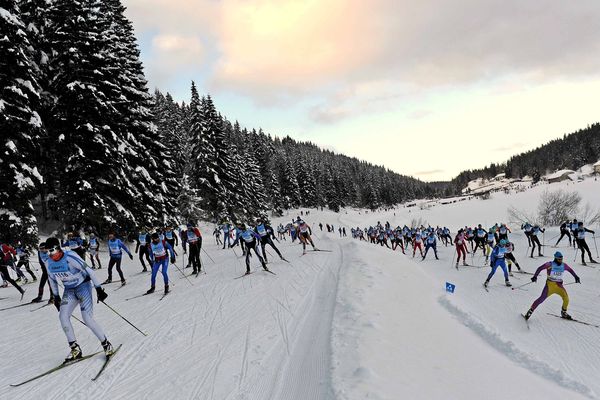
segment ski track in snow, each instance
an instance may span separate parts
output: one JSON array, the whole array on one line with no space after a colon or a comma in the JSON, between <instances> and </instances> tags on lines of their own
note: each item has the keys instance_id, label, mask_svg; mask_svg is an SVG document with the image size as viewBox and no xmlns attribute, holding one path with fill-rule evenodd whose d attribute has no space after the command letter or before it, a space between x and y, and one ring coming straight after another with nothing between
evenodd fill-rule
<instances>
[{"instance_id":1,"label":"ski track in snow","mask_svg":"<svg viewBox=\"0 0 600 400\"><path fill-rule=\"evenodd\" d=\"M53 306L30 312L37 304L1 312L3 323L0 329L0 399L171 399L284 400L415 399L564 399L595 398L600 391L600 330L545 315L560 310L560 299L555 296L540 306L530 321L530 331L520 316L539 295L543 279L514 292L502 286L501 271L493 278L489 293L481 287L490 267L454 269L452 262L454 248L437 245L441 261L434 261L432 253L424 263L382 247L350 239L350 227L375 225L377 221L403 225L420 216L432 224L448 225L454 233L459 225L505 221L507 206L535 207L542 187L509 196L494 194L490 200L463 202L425 210L403 209L375 213L351 210L339 214L313 211L305 217L314 229L315 245L333 252L316 252L300 257L302 247L287 240L276 244L290 263L282 262L269 248L269 266L277 275L261 272L256 257L251 257L253 275L235 280L245 271L244 260L233 251L221 249L207 236L204 247L215 260L214 264L202 253L203 267L208 273L189 278L192 287L174 266L169 269L172 292L161 302L162 276L157 276L157 293L128 301L124 300L146 291L149 285L149 274L139 274L139 260L123 259L123 269L129 283L120 290L109 290L107 302L150 335L145 338L101 304L95 304L95 315L114 345L125 344L98 381L90 381L102 364L101 355L15 389L8 386L56 366L69 350ZM561 247L566 259L582 278L583 285L568 285L573 317L599 324L600 268L587 268L572 262L574 250ZM517 245L516 256L522 267L531 272L547 258L525 258L527 243L518 229L510 236ZM97 340L84 326L72 322L85 355L101 349ZM576 186L587 202L600 203L600 185L587 181ZM347 227L348 238L318 230L318 222ZM17 292L11 287L1 290L1 308L18 303ZM100 279L106 279L107 252L101 252L104 268L97 272ZM25 302L34 296L38 285L26 285ZM457 284L455 294L443 293L445 281ZM525 284L531 276L514 274L513 284ZM291 212L273 223L288 222L297 213ZM183 269L186 260L179 249L178 266ZM474 257L474 265L483 266L483 256ZM546 241L557 233L556 229L546 232ZM202 226L203 233L212 232L212 226Z\"/></svg>"}]
</instances>

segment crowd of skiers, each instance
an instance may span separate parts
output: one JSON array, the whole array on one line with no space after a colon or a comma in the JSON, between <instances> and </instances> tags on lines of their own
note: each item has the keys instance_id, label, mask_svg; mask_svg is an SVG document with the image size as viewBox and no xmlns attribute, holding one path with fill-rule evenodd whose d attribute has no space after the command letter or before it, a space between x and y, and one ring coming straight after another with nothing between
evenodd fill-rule
<instances>
[{"instance_id":1,"label":"crowd of skiers","mask_svg":"<svg viewBox=\"0 0 600 400\"><path fill-rule=\"evenodd\" d=\"M38 245L37 262L42 273L39 279L31 268L30 250L21 244L0 243L0 283L4 286L11 284L19 291L22 300L25 290L21 285L29 282L22 270L23 267L34 281L39 281L37 295L31 302L42 302L46 284L50 295L48 302L59 310L59 318L71 349L65 363L82 357L71 323L71 315L78 304L85 324L100 341L107 355L115 351L103 330L93 317L93 288L100 303L108 297L101 285L112 283L113 269L117 271L122 286L127 284L120 262L125 253L132 261L136 254L143 272L150 272L150 288L144 295L154 293L156 286L156 278L160 269L164 284L164 295L169 293L168 267L175 264L178 254L176 250L180 243L184 255L188 255L187 267L197 275L202 271L201 253L202 249L202 235L198 227L191 222L175 230L170 226L159 228L142 227L135 236L130 235L122 239L114 232L109 232L105 245L95 232L69 232L63 240L53 236ZM350 232L353 238L406 254L412 252L413 259L417 252L424 261L431 250L438 261L438 242L455 250L455 267L468 266L467 255L475 256L479 249L491 269L484 283L486 289L498 268L502 269L506 286L512 286L508 277L513 275L512 266L513 262L518 271L524 273L515 256L515 246L509 237L512 231L506 224L500 223L486 229L480 224L475 227L462 227L453 235L448 227L391 227L389 221L382 225L379 221L375 226L351 228ZM232 223L226 220L214 228L213 234L216 243L224 249L233 249L239 246L245 259L246 275L251 273L251 255L255 255L263 270L271 272L268 267L267 246L271 248L281 260L287 261L275 243L290 238L292 242L299 241L305 255L308 245L318 252L312 238L312 228L299 216L286 225L280 224L275 230L266 219L258 218L253 221ZM563 298L562 317L570 318L567 312L569 299L562 283L562 274L566 271L572 274L578 283L580 279L571 267L564 263L562 253L556 252L553 260L545 263L536 270L531 279L533 283L543 271L547 271L547 282L541 295L532 305L524 317L529 318L535 309L550 295L557 294ZM596 233L584 227L582 222L574 220L561 224L557 246L565 235L581 254L584 266L586 252L590 262L594 262L585 237L587 233ZM528 256L533 257L536 247L538 256L542 256L544 228L525 222L521 227L531 249ZM103 268L99 255L103 244L109 253L107 279L101 283L96 276L94 270ZM340 237L346 236L346 227L337 227ZM326 231L335 233L335 226L326 223ZM127 242L136 242L133 252ZM16 279L12 278L9 270L15 271ZM65 288L60 296L59 285ZM318 226L323 231L323 223Z\"/></svg>"},{"instance_id":2,"label":"crowd of skiers","mask_svg":"<svg viewBox=\"0 0 600 400\"><path fill-rule=\"evenodd\" d=\"M533 273L525 272L516 260L514 242L510 240L511 229L505 223L497 223L487 229L480 224L475 227L466 226L457 230L453 239L448 227L417 226L419 227L398 226L393 229L388 221L382 225L379 221L375 226L351 228L352 238L395 250L399 249L404 255L412 249L412 257L415 257L418 249L422 261L426 259L429 249L433 252L435 259L439 260L437 249L438 240L446 246L454 246L453 262L457 270L462 260L462 266L470 266L467 262L467 254L471 254L472 260L480 248L486 264L492 268L483 284L486 289L498 268L502 269L506 286L512 286L509 276L513 276L512 263L516 266L517 272L532 275L531 281L536 282L539 274L547 271L547 281L540 296L523 316L528 320L533 312L545 299L553 294L559 295L563 301L561 312L563 318L572 319L567 312L569 302L568 295L562 283L562 275L566 271L573 275L577 284L581 281L572 268L564 262L562 253L557 251L552 260L543 264ZM565 235L569 240L569 246L576 246L576 253L580 250L582 265L587 265L584 256L586 252L590 262L597 263L592 257L590 249L585 239L586 233L596 234L593 230L585 228L580 220L566 221L560 227L560 235L555 246L556 248ZM528 254L530 258L534 258L534 253L537 247L537 256L543 257L542 251L545 229L536 224L525 222L520 226L527 239L530 250Z\"/></svg>"}]
</instances>

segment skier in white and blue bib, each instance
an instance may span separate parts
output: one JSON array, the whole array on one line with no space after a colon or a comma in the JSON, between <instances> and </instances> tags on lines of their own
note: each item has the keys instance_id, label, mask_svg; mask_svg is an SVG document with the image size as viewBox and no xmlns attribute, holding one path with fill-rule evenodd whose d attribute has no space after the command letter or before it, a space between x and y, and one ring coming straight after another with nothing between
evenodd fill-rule
<instances>
[{"instance_id":1,"label":"skier in white and blue bib","mask_svg":"<svg viewBox=\"0 0 600 400\"><path fill-rule=\"evenodd\" d=\"M136 240L136 244L135 253L139 253L139 259L143 268L142 272L146 272L147 268L144 262L144 256L147 261L149 266L152 266L149 256L149 252L150 234L148 233L146 228L142 227L140 231Z\"/></svg>"},{"instance_id":2,"label":"skier in white and blue bib","mask_svg":"<svg viewBox=\"0 0 600 400\"><path fill-rule=\"evenodd\" d=\"M101 262L99 256L99 249L100 247L99 240L94 233L90 233L89 239L87 243L87 250L90 256L91 261L92 265L92 269L96 269L95 262L97 261L98 265L98 269L102 269Z\"/></svg>"},{"instance_id":3,"label":"skier in white and blue bib","mask_svg":"<svg viewBox=\"0 0 600 400\"><path fill-rule=\"evenodd\" d=\"M125 286L126 282L121 268L122 250L124 250L129 256L131 260L133 260L133 256L126 245L119 239L116 238L114 232L110 232L108 236L108 243L107 243L110 255L108 267L108 279L103 283L107 284L112 282L112 268L116 265L117 272L118 272L121 280L121 284Z\"/></svg>"},{"instance_id":4,"label":"skier in white and blue bib","mask_svg":"<svg viewBox=\"0 0 600 400\"><path fill-rule=\"evenodd\" d=\"M492 268L492 270L484 283L484 286L487 287L491 279L494 275L498 266L503 270L505 281L506 286L512 286L509 280L509 277L505 259L507 241L503 239L494 248L491 254L491 260L490 265Z\"/></svg>"},{"instance_id":5,"label":"skier in white and blue bib","mask_svg":"<svg viewBox=\"0 0 600 400\"><path fill-rule=\"evenodd\" d=\"M168 276L169 254L170 252L170 261L173 265L176 261L174 250L171 245L165 240L160 240L160 236L156 233L153 233L151 237L150 250L150 256L152 263L151 288L145 293L150 294L155 291L156 276L160 267L164 283L164 292L166 295L169 291L169 280Z\"/></svg>"},{"instance_id":6,"label":"skier in white and blue bib","mask_svg":"<svg viewBox=\"0 0 600 400\"><path fill-rule=\"evenodd\" d=\"M108 296L102 288L100 283L93 271L78 254L71 250L62 251L58 239L50 238L45 242L49 257L47 266L50 284L54 295L54 304L59 311L59 318L70 347L70 352L64 362L69 362L82 357L82 352L77 342L71 321L71 317L75 307L79 304L84 323L100 341L107 356L113 353L113 348L103 330L93 317L93 305L92 284L96 290L98 302L105 300ZM62 298L59 294L59 280L64 287Z\"/></svg>"},{"instance_id":7,"label":"skier in white and blue bib","mask_svg":"<svg viewBox=\"0 0 600 400\"><path fill-rule=\"evenodd\" d=\"M262 254L265 262L268 262L266 254L266 245L269 244L276 252L280 258L280 259L285 260L281 253L275 245L272 238L275 238L273 229L269 224L264 222L261 218L256 218L256 224L255 231L260 237L260 242L262 250Z\"/></svg>"},{"instance_id":8,"label":"skier in white and blue bib","mask_svg":"<svg viewBox=\"0 0 600 400\"><path fill-rule=\"evenodd\" d=\"M236 241L240 240L244 242L246 247L246 268L247 266L246 274L250 274L250 264L251 250L254 250L254 252L258 258L264 270L268 271L269 270L263 258L258 252L256 246L260 240L260 236L250 227L246 227L243 223L238 226L241 232Z\"/></svg>"}]
</instances>

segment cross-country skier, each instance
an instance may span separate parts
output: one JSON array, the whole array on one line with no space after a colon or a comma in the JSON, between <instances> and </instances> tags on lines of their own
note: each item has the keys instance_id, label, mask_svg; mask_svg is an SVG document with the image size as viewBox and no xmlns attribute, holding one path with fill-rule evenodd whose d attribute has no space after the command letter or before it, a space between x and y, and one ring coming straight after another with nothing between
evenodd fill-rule
<instances>
[{"instance_id":1,"label":"cross-country skier","mask_svg":"<svg viewBox=\"0 0 600 400\"><path fill-rule=\"evenodd\" d=\"M538 256L543 256L542 252L541 254L542 245L539 240L538 235L541 233L545 232L545 229L540 228L537 224L532 229L530 235L531 242L532 248L530 257L533 258L533 254L537 243L538 249Z\"/></svg>"},{"instance_id":2,"label":"cross-country skier","mask_svg":"<svg viewBox=\"0 0 600 400\"><path fill-rule=\"evenodd\" d=\"M565 271L568 271L575 279L575 283L581 283L580 279L571 267L563 262L563 256L561 252L556 252L554 255L554 260L550 262L546 262L537 269L534 275L531 279L532 282L536 282L538 276L542 271L546 270L547 274L547 280L541 295L532 305L525 315L525 319L529 319L536 308L550 296L557 293L562 299L561 317L567 319L571 319L571 316L566 312L569 304L569 298L565 288L564 289L562 276Z\"/></svg>"},{"instance_id":3,"label":"cross-country skier","mask_svg":"<svg viewBox=\"0 0 600 400\"><path fill-rule=\"evenodd\" d=\"M425 254L422 256L422 260L426 260L425 259L430 248L432 248L433 249L436 260L439 260L437 253L437 241L435 231L431 230L425 240Z\"/></svg>"},{"instance_id":4,"label":"cross-country skier","mask_svg":"<svg viewBox=\"0 0 600 400\"><path fill-rule=\"evenodd\" d=\"M192 265L194 274L199 273L201 269L200 253L202 245L202 236L200 230L191 223L190 221L187 225L187 243L189 247L189 262Z\"/></svg>"},{"instance_id":5,"label":"cross-country skier","mask_svg":"<svg viewBox=\"0 0 600 400\"><path fill-rule=\"evenodd\" d=\"M37 281L37 277L33 272L30 267L29 255L29 251L19 242L16 247L16 253L19 258L16 267L17 273L21 273L20 269L23 265L26 270L31 276L33 281ZM24 282L27 283L27 278L25 278Z\"/></svg>"},{"instance_id":6,"label":"cross-country skier","mask_svg":"<svg viewBox=\"0 0 600 400\"><path fill-rule=\"evenodd\" d=\"M45 242L49 257L48 264L48 271L50 282L54 295L54 303L59 312L59 318L70 347L70 354L64 359L66 363L82 357L82 351L77 342L71 321L71 317L75 307L79 304L84 323L100 341L106 355L112 355L113 349L103 330L93 317L93 306L92 283L96 290L98 302L103 301L108 297L93 271L76 252L69 250L63 251L57 238L50 238ZM62 283L64 287L62 298L59 294L58 280Z\"/></svg>"},{"instance_id":7,"label":"cross-country skier","mask_svg":"<svg viewBox=\"0 0 600 400\"><path fill-rule=\"evenodd\" d=\"M100 246L99 244L99 240L94 233L90 233L90 235L87 246L87 250L90 256L92 267L92 269L96 269L95 262L96 260L98 264L98 269L102 269L101 262L99 256L99 250Z\"/></svg>"},{"instance_id":8,"label":"cross-country skier","mask_svg":"<svg viewBox=\"0 0 600 400\"><path fill-rule=\"evenodd\" d=\"M38 303L42 301L46 283L48 283L50 295L49 303L53 303L53 294L51 286L48 278L47 265L49 258L45 242L41 242L38 246L38 259L40 266L42 270L42 276L40 277L40 281L38 291L38 296L30 301L33 303Z\"/></svg>"},{"instance_id":9,"label":"cross-country skier","mask_svg":"<svg viewBox=\"0 0 600 400\"><path fill-rule=\"evenodd\" d=\"M506 286L512 286L510 282L505 260L506 246L507 242L503 238L494 248L491 254L491 258L490 265L493 268L483 285L487 288L487 287L491 279L494 275L498 266L503 270L505 281Z\"/></svg>"},{"instance_id":10,"label":"cross-country skier","mask_svg":"<svg viewBox=\"0 0 600 400\"><path fill-rule=\"evenodd\" d=\"M592 257L589 247L586 242L585 237L586 232L590 233L595 234L595 232L584 227L582 221L578 222L578 227L576 231L576 240L578 247L581 252L582 264L587 265L584 258L586 250L587 252L591 263L597 263Z\"/></svg>"},{"instance_id":11,"label":"cross-country skier","mask_svg":"<svg viewBox=\"0 0 600 400\"><path fill-rule=\"evenodd\" d=\"M570 227L570 222L568 221L564 221L560 226L560 236L557 241L555 245L556 248L564 236L567 236L569 241L569 245L570 247L572 243L571 236L568 227Z\"/></svg>"},{"instance_id":12,"label":"cross-country skier","mask_svg":"<svg viewBox=\"0 0 600 400\"><path fill-rule=\"evenodd\" d=\"M128 254L131 260L133 260L133 256L128 248L121 240L116 238L114 232L110 232L108 236L108 243L107 243L110 255L108 267L108 277L104 284L112 283L112 269L116 264L116 268L121 280L121 284L125 286L126 282L121 268L122 250L124 250Z\"/></svg>"},{"instance_id":13,"label":"cross-country skier","mask_svg":"<svg viewBox=\"0 0 600 400\"><path fill-rule=\"evenodd\" d=\"M245 223L238 224L241 234L237 237L245 243L246 251L246 258L245 260L247 269L246 270L246 274L251 274L250 265L251 250L253 250L260 262L264 270L269 271L264 259L262 258L257 249L257 245L260 240L260 236L250 227L246 227Z\"/></svg>"},{"instance_id":14,"label":"cross-country skier","mask_svg":"<svg viewBox=\"0 0 600 400\"><path fill-rule=\"evenodd\" d=\"M19 286L17 282L12 279L8 271L8 265L9 267L12 260L11 256L12 257L10 252L6 253L5 251L7 251L9 246L4 244L0 244L0 272L2 275L4 280L14 286L18 290L21 295L22 300L25 290Z\"/></svg>"},{"instance_id":15,"label":"cross-country skier","mask_svg":"<svg viewBox=\"0 0 600 400\"><path fill-rule=\"evenodd\" d=\"M69 249L75 252L80 258L85 259L85 250L83 246L84 244L78 232L69 232L67 235L67 240L61 244L64 247L69 247Z\"/></svg>"},{"instance_id":16,"label":"cross-country skier","mask_svg":"<svg viewBox=\"0 0 600 400\"><path fill-rule=\"evenodd\" d=\"M147 228L143 227L142 226L136 240L136 244L135 253L139 255L139 260L143 268L142 272L146 272L147 268L144 262L144 257L150 266L152 265L149 256L149 251L150 235L148 232Z\"/></svg>"},{"instance_id":17,"label":"cross-country skier","mask_svg":"<svg viewBox=\"0 0 600 400\"><path fill-rule=\"evenodd\" d=\"M151 288L145 294L152 294L155 290L156 276L160 267L164 283L164 292L166 295L169 291L168 268L169 262L168 253L170 253L170 261L173 265L176 261L174 250L171 245L165 240L161 241L159 236L157 233L153 233L151 237L150 250L150 258L152 261Z\"/></svg>"},{"instance_id":18,"label":"cross-country skier","mask_svg":"<svg viewBox=\"0 0 600 400\"><path fill-rule=\"evenodd\" d=\"M175 248L179 243L179 239L177 234L176 234L171 226L166 226L163 235L164 233L164 239L172 248L174 253L177 255Z\"/></svg>"},{"instance_id":19,"label":"cross-country skier","mask_svg":"<svg viewBox=\"0 0 600 400\"><path fill-rule=\"evenodd\" d=\"M505 259L508 260L508 265L509 275L513 277L512 270L512 263L514 262L519 272L520 270L521 272L521 268L518 262L517 262L513 252L514 252L515 248L514 243L511 242L505 239L502 240L506 240L505 253Z\"/></svg>"},{"instance_id":20,"label":"cross-country skier","mask_svg":"<svg viewBox=\"0 0 600 400\"><path fill-rule=\"evenodd\" d=\"M266 264L268 261L266 254L266 244L270 245L277 253L281 260L285 260L278 248L275 245L272 238L275 238L273 229L270 225L262 220L262 218L256 218L256 226L254 229L256 233L260 236L260 243L263 257Z\"/></svg>"},{"instance_id":21,"label":"cross-country skier","mask_svg":"<svg viewBox=\"0 0 600 400\"><path fill-rule=\"evenodd\" d=\"M413 255L413 259L415 256L417 247L419 249L421 257L423 258L424 257L423 252L422 240L422 236L420 232L416 232L412 239Z\"/></svg>"},{"instance_id":22,"label":"cross-country skier","mask_svg":"<svg viewBox=\"0 0 600 400\"><path fill-rule=\"evenodd\" d=\"M304 221L299 218L297 222L298 228L298 237L302 244L303 248L303 254L307 253L306 252L306 246L307 242L311 244L313 250L317 250L311 237L312 231L309 225Z\"/></svg>"},{"instance_id":23,"label":"cross-country skier","mask_svg":"<svg viewBox=\"0 0 600 400\"><path fill-rule=\"evenodd\" d=\"M469 253L467 248L464 229L460 228L458 232L454 239L454 243L456 250L457 254L456 267L458 267L462 254L463 261L463 265L468 265L466 262L466 254Z\"/></svg>"}]
</instances>

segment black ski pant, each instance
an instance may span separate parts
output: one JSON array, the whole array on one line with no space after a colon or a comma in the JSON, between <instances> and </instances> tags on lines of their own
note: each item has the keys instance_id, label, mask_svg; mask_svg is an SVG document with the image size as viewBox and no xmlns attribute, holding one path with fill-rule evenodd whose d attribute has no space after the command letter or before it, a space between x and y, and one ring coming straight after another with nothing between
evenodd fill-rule
<instances>
[{"instance_id":1,"label":"black ski pant","mask_svg":"<svg viewBox=\"0 0 600 400\"><path fill-rule=\"evenodd\" d=\"M174 238L172 239L165 239L166 242L169 243L172 248L175 255L178 256L178 254L175 249L175 240Z\"/></svg>"},{"instance_id":2,"label":"black ski pant","mask_svg":"<svg viewBox=\"0 0 600 400\"><path fill-rule=\"evenodd\" d=\"M525 235L528 241L528 246L531 247L532 245L532 241L531 236L533 235L529 232L525 232Z\"/></svg>"},{"instance_id":3,"label":"black ski pant","mask_svg":"<svg viewBox=\"0 0 600 400\"><path fill-rule=\"evenodd\" d=\"M49 288L50 298L53 298L53 293L48 279L48 275L46 267L43 263L40 265L42 272L42 276L41 274L40 281L38 291L38 297L42 298L44 293L44 288L46 284L47 284Z\"/></svg>"},{"instance_id":4,"label":"black ski pant","mask_svg":"<svg viewBox=\"0 0 600 400\"><path fill-rule=\"evenodd\" d=\"M22 294L24 293L24 290L11 278L7 268L7 265L0 265L0 273L2 273L3 279L8 282L12 285Z\"/></svg>"},{"instance_id":5,"label":"black ski pant","mask_svg":"<svg viewBox=\"0 0 600 400\"><path fill-rule=\"evenodd\" d=\"M486 242L485 238L481 238L477 237L476 239L475 237L475 247L473 250L473 255L475 255L475 253L480 246L482 249L483 254L486 255Z\"/></svg>"},{"instance_id":6,"label":"black ski pant","mask_svg":"<svg viewBox=\"0 0 600 400\"><path fill-rule=\"evenodd\" d=\"M561 241L564 236L567 236L569 240L569 245L571 245L571 236L568 230L561 230L561 233L559 238L557 241L555 246L558 246L559 242Z\"/></svg>"},{"instance_id":7,"label":"black ski pant","mask_svg":"<svg viewBox=\"0 0 600 400\"><path fill-rule=\"evenodd\" d=\"M531 253L531 257L533 257L533 254L537 243L538 249L538 255L541 256L542 256L541 249L542 251L542 246L540 242L538 237L535 235L531 235L531 242L532 248Z\"/></svg>"},{"instance_id":8,"label":"black ski pant","mask_svg":"<svg viewBox=\"0 0 600 400\"><path fill-rule=\"evenodd\" d=\"M189 259L188 264L191 264L193 268L193 272L196 273L201 270L200 252L202 245L202 239L200 236L197 241L193 243L189 243Z\"/></svg>"},{"instance_id":9,"label":"black ski pant","mask_svg":"<svg viewBox=\"0 0 600 400\"><path fill-rule=\"evenodd\" d=\"M147 268L144 262L144 255L149 265L151 268L152 266L149 256L149 250L147 246L145 245L141 245L139 249L139 260L144 270L148 269Z\"/></svg>"},{"instance_id":10,"label":"black ski pant","mask_svg":"<svg viewBox=\"0 0 600 400\"><path fill-rule=\"evenodd\" d=\"M24 266L26 270L31 276L34 281L38 279L37 278L33 272L30 267L29 259L27 258L20 258L15 269L20 270L21 267Z\"/></svg>"},{"instance_id":11,"label":"black ski pant","mask_svg":"<svg viewBox=\"0 0 600 400\"><path fill-rule=\"evenodd\" d=\"M581 252L582 263L586 262L584 261L585 251L587 251L590 260L591 262L592 258L591 252L585 240L586 239L576 239L578 247Z\"/></svg>"},{"instance_id":12,"label":"black ski pant","mask_svg":"<svg viewBox=\"0 0 600 400\"><path fill-rule=\"evenodd\" d=\"M521 269L518 263L515 258L513 253L505 253L505 259L513 262L511 263L508 263L508 268L510 273L512 269L512 263L513 263L516 265L518 270L522 270Z\"/></svg>"},{"instance_id":13,"label":"black ski pant","mask_svg":"<svg viewBox=\"0 0 600 400\"><path fill-rule=\"evenodd\" d=\"M110 257L109 263L108 266L108 280L112 280L112 270L115 265L116 269L120 277L121 281L125 281L124 275L123 275L121 267L121 257Z\"/></svg>"},{"instance_id":14,"label":"black ski pant","mask_svg":"<svg viewBox=\"0 0 600 400\"><path fill-rule=\"evenodd\" d=\"M246 272L249 273L250 271L250 264L251 250L254 250L254 252L258 258L261 264L264 269L268 269L267 268L265 261L261 256L257 250L256 247L257 243L255 238L250 242L245 242L246 248L246 259L245 259L247 270Z\"/></svg>"},{"instance_id":15,"label":"black ski pant","mask_svg":"<svg viewBox=\"0 0 600 400\"><path fill-rule=\"evenodd\" d=\"M283 259L283 257L281 253L275 245L271 238L267 236L261 238L261 242L262 254L265 261L266 263L267 261L266 250L266 246L267 244L271 246L276 252L281 259Z\"/></svg>"}]
</instances>

